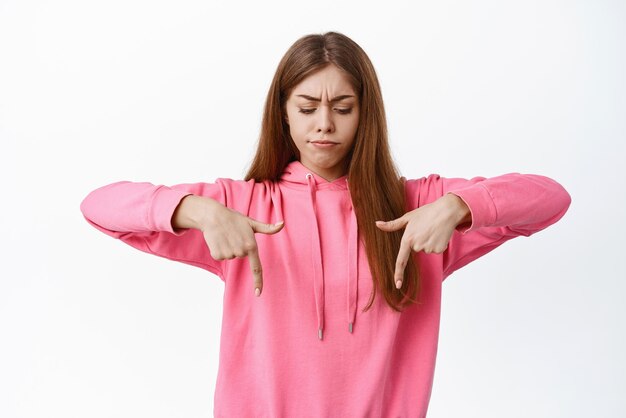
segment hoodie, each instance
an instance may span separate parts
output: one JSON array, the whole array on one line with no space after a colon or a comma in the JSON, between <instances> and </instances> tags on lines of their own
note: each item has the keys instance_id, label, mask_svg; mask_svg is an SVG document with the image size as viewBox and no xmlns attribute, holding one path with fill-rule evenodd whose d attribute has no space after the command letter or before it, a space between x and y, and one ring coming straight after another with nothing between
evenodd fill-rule
<instances>
[{"instance_id":1,"label":"hoodie","mask_svg":"<svg viewBox=\"0 0 626 418\"><path fill-rule=\"evenodd\" d=\"M80 207L86 221L98 230L144 252L206 269L224 282L223 308L219 363L214 402L214 417L425 417L431 393L438 342L442 284L450 274L516 236L530 236L561 219L571 203L570 195L559 183L545 176L514 173L493 177L445 178L435 174L405 181L406 212L433 202L449 192L459 196L470 208L472 224L457 227L443 253L412 252L421 270L421 293L419 302L398 313L388 306L382 295L377 294L370 310L363 312L373 289L372 276L351 201L347 175L329 182L294 160L286 166L279 182L219 178L213 183L200 182L168 186L142 182L119 181L94 190L85 197ZM263 293L256 298L248 258L214 260L200 230L172 228L171 218L182 198L190 194L212 198L231 209L262 222L273 223L284 220L286 225L276 234L255 234L263 270Z\"/></svg>"}]
</instances>

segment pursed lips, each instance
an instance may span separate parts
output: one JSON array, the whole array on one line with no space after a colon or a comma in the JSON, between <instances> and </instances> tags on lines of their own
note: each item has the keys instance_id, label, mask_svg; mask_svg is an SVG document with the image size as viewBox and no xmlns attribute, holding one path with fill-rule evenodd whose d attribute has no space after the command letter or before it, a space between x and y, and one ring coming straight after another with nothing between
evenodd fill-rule
<instances>
[{"instance_id":1,"label":"pursed lips","mask_svg":"<svg viewBox=\"0 0 626 418\"><path fill-rule=\"evenodd\" d=\"M330 149L338 145L338 143L330 141L312 141L311 144L314 147L318 149Z\"/></svg>"},{"instance_id":2,"label":"pursed lips","mask_svg":"<svg viewBox=\"0 0 626 418\"><path fill-rule=\"evenodd\" d=\"M309 142L321 144L337 144L337 142L330 141L326 140L312 140L314 141L309 141Z\"/></svg>"}]
</instances>

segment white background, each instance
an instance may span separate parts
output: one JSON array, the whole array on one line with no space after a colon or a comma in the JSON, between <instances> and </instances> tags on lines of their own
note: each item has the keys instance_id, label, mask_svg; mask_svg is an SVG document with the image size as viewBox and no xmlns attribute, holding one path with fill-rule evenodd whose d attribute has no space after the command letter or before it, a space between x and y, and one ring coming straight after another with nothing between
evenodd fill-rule
<instances>
[{"instance_id":1,"label":"white background","mask_svg":"<svg viewBox=\"0 0 626 418\"><path fill-rule=\"evenodd\" d=\"M394 156L402 174L411 179L434 173L447 177L493 176L510 172L545 174L560 182L572 196L572 206L561 221L531 237L519 237L451 275L444 284L440 340L429 417L621 417L626 415L626 318L624 261L626 132L626 6L621 1L459 1L371 3L361 1L261 2L157 1L117 0L107 2L0 0L0 173L2 180L0 263L0 417L211 417L221 317L222 282L204 270L142 253L93 229L83 218L78 205L90 190L118 180L171 184L244 177L258 137L264 99L279 60L293 42L305 34L336 30L349 36L363 47L375 65L383 90Z\"/></svg>"}]
</instances>

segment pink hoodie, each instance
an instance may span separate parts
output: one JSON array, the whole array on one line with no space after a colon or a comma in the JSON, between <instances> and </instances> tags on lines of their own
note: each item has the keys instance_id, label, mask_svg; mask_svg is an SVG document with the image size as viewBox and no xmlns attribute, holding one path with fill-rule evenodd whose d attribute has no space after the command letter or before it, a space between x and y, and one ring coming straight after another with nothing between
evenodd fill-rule
<instances>
[{"instance_id":1,"label":"pink hoodie","mask_svg":"<svg viewBox=\"0 0 626 418\"><path fill-rule=\"evenodd\" d=\"M472 214L472 226L455 230L444 254L413 253L420 265L422 282L422 302L399 313L392 310L379 293L370 311L364 312L373 285L364 245L359 238L346 176L329 182L310 171L297 160L287 166L279 183L218 178L215 183L197 183L168 186L122 181L93 190L80 205L86 220L99 230L142 251L206 269L224 281L223 317L219 365L214 403L215 417L425 417L431 393L437 349L442 282L451 273L518 235L529 236L553 224L564 215L572 201L567 191L556 181L540 175L512 173L490 178L443 178L435 174L406 182L407 211L432 202L450 191L464 200ZM194 229L172 230L171 217L182 198L190 194L208 196L230 208L262 222L286 221L283 230L273 235L255 234L264 273L264 285L261 297L255 297L248 258L213 260L201 232Z\"/></svg>"}]
</instances>

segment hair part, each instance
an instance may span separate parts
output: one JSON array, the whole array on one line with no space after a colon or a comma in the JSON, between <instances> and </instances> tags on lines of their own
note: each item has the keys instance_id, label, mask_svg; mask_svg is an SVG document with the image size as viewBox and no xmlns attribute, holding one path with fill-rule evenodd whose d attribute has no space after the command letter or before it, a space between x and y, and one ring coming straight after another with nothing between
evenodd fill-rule
<instances>
[{"instance_id":1,"label":"hair part","mask_svg":"<svg viewBox=\"0 0 626 418\"><path fill-rule=\"evenodd\" d=\"M364 242L373 282L373 291L364 312L373 305L376 292L380 291L390 307L397 311L417 302L420 292L420 278L417 260L411 255L405 269L404 278L401 289L396 289L394 280L395 266L403 230L391 232L381 231L375 224L375 220L386 220L401 217L407 209L404 182L393 161L389 146L385 111L379 82L374 68L368 56L360 46L348 37L338 32L327 32L323 34L312 34L301 37L288 50L280 61L269 89L264 108L261 129L256 153L245 177L246 181L254 178L256 182L279 181L286 166L291 162L300 159L300 153L291 137L286 118L286 102L294 88L308 76L329 65L334 65L344 72L358 97L359 107L359 122L353 146L346 156L348 184L360 236Z\"/></svg>"}]
</instances>

